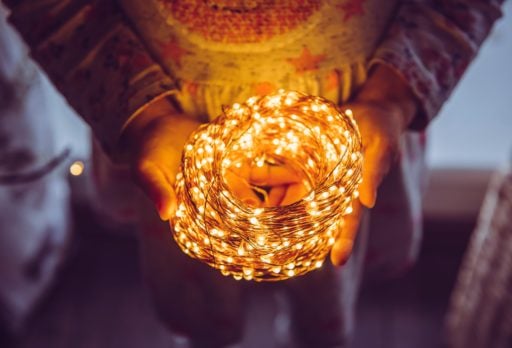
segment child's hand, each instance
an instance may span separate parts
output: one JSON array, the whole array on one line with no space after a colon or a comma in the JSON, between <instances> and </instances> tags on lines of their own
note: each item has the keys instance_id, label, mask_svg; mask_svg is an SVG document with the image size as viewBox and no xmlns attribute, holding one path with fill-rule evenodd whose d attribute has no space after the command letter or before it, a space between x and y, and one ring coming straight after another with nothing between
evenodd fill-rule
<instances>
[{"instance_id":1,"label":"child's hand","mask_svg":"<svg viewBox=\"0 0 512 348\"><path fill-rule=\"evenodd\" d=\"M191 133L197 129L200 123L184 115L177 113L167 101L163 100L152 105L129 124L123 137L124 142L128 145L132 169L137 183L154 203L162 220L168 220L176 210L176 199L173 187L176 175L179 169L183 148ZM301 198L306 193L297 174L291 169L282 166L262 167L255 167L248 164L238 168L234 168L226 173L226 180L230 188L236 196L251 206L275 206L293 203ZM258 194L251 188L257 186L265 186L270 187L267 201L263 202Z\"/></svg>"},{"instance_id":2,"label":"child's hand","mask_svg":"<svg viewBox=\"0 0 512 348\"><path fill-rule=\"evenodd\" d=\"M248 205L255 207L272 207L288 205L293 203L299 200L308 194L309 190L309 186L300 173L288 166L265 163L261 167L254 164L245 163L239 168L234 167L227 171L226 170L225 179L232 193Z\"/></svg>"},{"instance_id":3,"label":"child's hand","mask_svg":"<svg viewBox=\"0 0 512 348\"><path fill-rule=\"evenodd\" d=\"M399 155L400 142L401 136L406 129L417 110L416 101L408 87L395 72L383 66L378 66L363 87L361 91L350 105L345 106L353 111L354 117L357 123L362 137L364 161L363 168L363 181L359 189L360 195L359 201L354 202L354 212L345 218L346 223L331 252L331 260L333 264L338 265L344 264L350 255L359 225L362 209L362 205L370 209L375 205L378 187Z\"/></svg>"},{"instance_id":4,"label":"child's hand","mask_svg":"<svg viewBox=\"0 0 512 348\"><path fill-rule=\"evenodd\" d=\"M129 124L124 135L124 141L128 145L132 169L138 184L154 203L162 220L169 220L176 208L176 199L173 187L180 163L183 148L191 133L200 125L197 121L177 113L166 100L161 100L152 105Z\"/></svg>"}]
</instances>

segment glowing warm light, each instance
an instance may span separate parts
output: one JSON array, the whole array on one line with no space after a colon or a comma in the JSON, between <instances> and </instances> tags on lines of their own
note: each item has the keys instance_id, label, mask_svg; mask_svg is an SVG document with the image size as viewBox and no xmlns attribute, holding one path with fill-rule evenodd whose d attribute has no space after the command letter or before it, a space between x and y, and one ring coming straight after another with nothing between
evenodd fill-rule
<instances>
[{"instance_id":1,"label":"glowing warm light","mask_svg":"<svg viewBox=\"0 0 512 348\"><path fill-rule=\"evenodd\" d=\"M84 173L83 172L85 168L85 166L83 162L81 161L75 161L70 165L69 170L70 174L74 176L79 176Z\"/></svg>"},{"instance_id":2,"label":"glowing warm light","mask_svg":"<svg viewBox=\"0 0 512 348\"><path fill-rule=\"evenodd\" d=\"M199 128L191 137L183 152L181 168L176 180L178 209L172 221L174 238L184 252L237 279L264 281L282 280L300 275L321 267L335 240L343 223L343 216L352 212L351 201L358 196L357 188L361 181L362 156L360 136L351 113L341 113L333 103L325 99L296 92L282 91L263 97L252 97L247 102L224 108L222 115L212 122ZM268 163L292 167L303 173L311 188L302 199L287 206L257 207L245 203L231 191L225 179L226 173L249 164L254 167L261 167Z\"/></svg>"}]
</instances>

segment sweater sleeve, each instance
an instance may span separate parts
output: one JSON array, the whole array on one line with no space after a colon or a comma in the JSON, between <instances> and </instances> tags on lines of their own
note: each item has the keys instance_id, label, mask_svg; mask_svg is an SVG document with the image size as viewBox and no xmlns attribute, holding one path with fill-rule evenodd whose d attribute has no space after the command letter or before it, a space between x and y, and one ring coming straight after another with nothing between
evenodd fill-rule
<instances>
[{"instance_id":1,"label":"sweater sleeve","mask_svg":"<svg viewBox=\"0 0 512 348\"><path fill-rule=\"evenodd\" d=\"M124 127L146 107L152 102L171 94L176 90L174 82L153 59L134 31L130 27L121 9L114 0L7 0L6 3L11 11L10 20L30 47L32 56L46 72L52 81L71 105L85 120L90 126L106 152L114 159L120 159L123 152L119 145L119 138Z\"/></svg>"},{"instance_id":2,"label":"sweater sleeve","mask_svg":"<svg viewBox=\"0 0 512 348\"><path fill-rule=\"evenodd\" d=\"M393 69L408 83L419 102L420 111L411 124L411 129L423 129L438 112L448 98L469 64L475 56L480 46L489 33L494 23L502 14L501 7L503 0L404 0L399 5L396 16L370 61L370 67L376 64L384 64Z\"/></svg>"}]
</instances>

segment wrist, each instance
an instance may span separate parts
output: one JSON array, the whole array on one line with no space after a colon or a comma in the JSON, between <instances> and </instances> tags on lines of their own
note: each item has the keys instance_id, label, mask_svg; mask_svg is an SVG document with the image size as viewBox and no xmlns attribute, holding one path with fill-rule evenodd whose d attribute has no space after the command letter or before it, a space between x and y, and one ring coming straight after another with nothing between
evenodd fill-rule
<instances>
[{"instance_id":1,"label":"wrist","mask_svg":"<svg viewBox=\"0 0 512 348\"><path fill-rule=\"evenodd\" d=\"M386 66L379 64L373 68L367 80L356 96L353 102L370 104L390 111L389 115L394 115L401 124L403 130L407 129L418 111L418 105L417 100L409 86L398 73Z\"/></svg>"},{"instance_id":2,"label":"wrist","mask_svg":"<svg viewBox=\"0 0 512 348\"><path fill-rule=\"evenodd\" d=\"M123 130L121 140L123 144L127 147L128 152L133 152L133 150L138 148L140 142L144 141L145 135L151 129L158 126L159 123L165 118L171 117L178 113L166 99L161 99L148 106L128 123Z\"/></svg>"},{"instance_id":3,"label":"wrist","mask_svg":"<svg viewBox=\"0 0 512 348\"><path fill-rule=\"evenodd\" d=\"M133 133L137 133L141 130L145 128L151 123L160 118L164 116L172 115L177 113L175 109L167 99L163 98L153 102L131 120L129 122L124 129L124 133L128 134Z\"/></svg>"}]
</instances>

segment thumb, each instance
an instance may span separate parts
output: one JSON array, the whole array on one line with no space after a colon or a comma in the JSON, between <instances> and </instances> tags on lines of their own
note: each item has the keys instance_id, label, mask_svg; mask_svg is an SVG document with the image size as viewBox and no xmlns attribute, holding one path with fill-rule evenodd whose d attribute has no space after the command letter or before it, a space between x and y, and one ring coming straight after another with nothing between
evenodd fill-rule
<instances>
[{"instance_id":1,"label":"thumb","mask_svg":"<svg viewBox=\"0 0 512 348\"><path fill-rule=\"evenodd\" d=\"M343 217L343 223L340 229L340 233L334 244L330 255L332 264L336 266L341 266L347 262L353 249L354 243L358 230L363 210L361 204L357 199L352 202L353 212Z\"/></svg>"},{"instance_id":2,"label":"thumb","mask_svg":"<svg viewBox=\"0 0 512 348\"><path fill-rule=\"evenodd\" d=\"M135 177L138 184L154 203L162 220L169 220L174 214L176 210L176 196L173 187L173 183L170 178L169 174L165 173L163 169L151 161L142 161L135 167Z\"/></svg>"},{"instance_id":3,"label":"thumb","mask_svg":"<svg viewBox=\"0 0 512 348\"><path fill-rule=\"evenodd\" d=\"M363 180L359 188L360 196L360 200L363 205L369 208L373 208L376 202L377 196L377 190L386 174L389 172L393 158L393 153L388 145L374 145L367 149L364 154L363 170L362 177L363 175Z\"/></svg>"}]
</instances>

